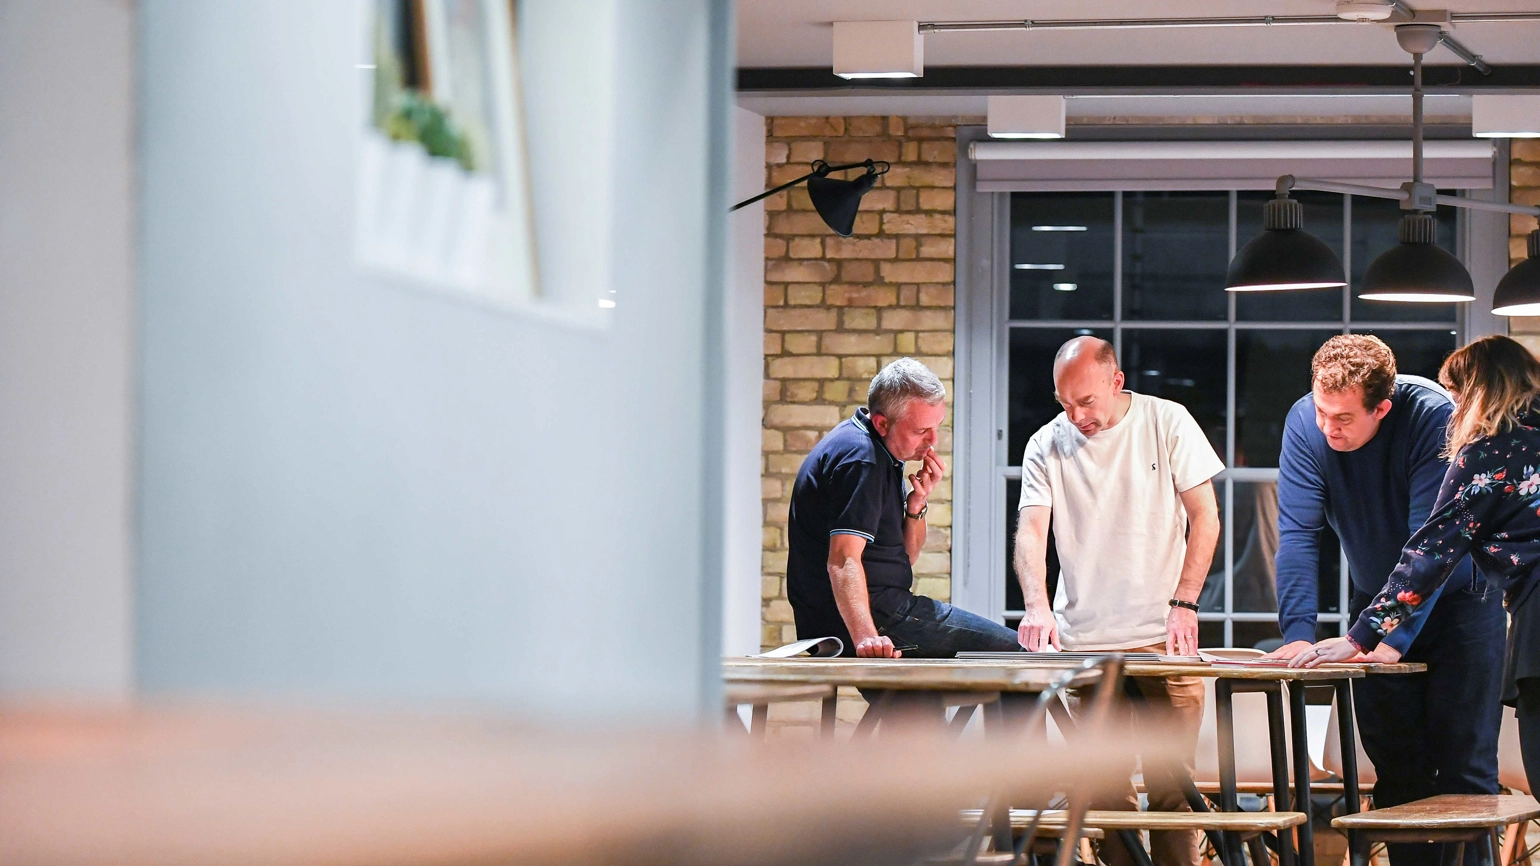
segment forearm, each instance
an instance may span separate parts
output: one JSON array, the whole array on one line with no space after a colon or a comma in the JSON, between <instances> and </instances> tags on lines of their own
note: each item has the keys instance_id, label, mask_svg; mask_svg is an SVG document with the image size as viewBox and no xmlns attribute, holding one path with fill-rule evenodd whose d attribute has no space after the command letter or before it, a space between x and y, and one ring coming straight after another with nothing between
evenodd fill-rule
<instances>
[{"instance_id":1,"label":"forearm","mask_svg":"<svg viewBox=\"0 0 1540 866\"><path fill-rule=\"evenodd\" d=\"M1279 627L1285 642L1308 641L1313 643L1316 639L1319 604L1319 532L1293 528L1281 530L1279 546L1275 559Z\"/></svg>"},{"instance_id":2,"label":"forearm","mask_svg":"<svg viewBox=\"0 0 1540 866\"><path fill-rule=\"evenodd\" d=\"M828 568L836 604L847 629L855 642L877 636L877 628L872 617L864 567L858 558L846 558L842 564L830 564Z\"/></svg>"},{"instance_id":3,"label":"forearm","mask_svg":"<svg viewBox=\"0 0 1540 866\"><path fill-rule=\"evenodd\" d=\"M915 519L904 518L904 545L911 565L916 564L924 546L928 530L925 518Z\"/></svg>"},{"instance_id":4,"label":"forearm","mask_svg":"<svg viewBox=\"0 0 1540 866\"><path fill-rule=\"evenodd\" d=\"M1046 590L1046 537L1035 534L1029 520L1022 519L1019 525L1013 557L1013 561L1025 604L1029 606L1038 605L1045 606L1049 603Z\"/></svg>"},{"instance_id":5,"label":"forearm","mask_svg":"<svg viewBox=\"0 0 1540 866\"><path fill-rule=\"evenodd\" d=\"M1214 552L1219 535L1220 527L1217 515L1205 516L1191 522L1180 578L1174 594L1174 598L1195 603L1201 593L1211 567Z\"/></svg>"}]
</instances>

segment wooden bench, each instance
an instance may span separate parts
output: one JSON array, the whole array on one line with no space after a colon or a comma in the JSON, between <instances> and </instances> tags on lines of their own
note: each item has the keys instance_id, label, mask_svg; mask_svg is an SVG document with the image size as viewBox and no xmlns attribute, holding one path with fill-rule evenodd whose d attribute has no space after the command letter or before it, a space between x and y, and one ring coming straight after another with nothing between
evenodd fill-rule
<instances>
[{"instance_id":1,"label":"wooden bench","mask_svg":"<svg viewBox=\"0 0 1540 866\"><path fill-rule=\"evenodd\" d=\"M724 701L729 727L741 725L736 711L739 706L748 705L752 706L749 734L756 738L763 738L766 733L769 704L816 701L822 702L820 729L824 736L832 737L834 728L836 700L836 688L831 685L785 684L725 682L724 687Z\"/></svg>"},{"instance_id":2,"label":"wooden bench","mask_svg":"<svg viewBox=\"0 0 1540 866\"><path fill-rule=\"evenodd\" d=\"M1498 828L1540 817L1540 804L1529 795L1441 795L1405 804L1334 818L1333 826L1370 842L1439 843L1456 843L1455 862L1462 862L1464 844L1489 840L1491 847L1486 857L1489 863L1498 850L1496 835Z\"/></svg>"},{"instance_id":3,"label":"wooden bench","mask_svg":"<svg viewBox=\"0 0 1540 866\"><path fill-rule=\"evenodd\" d=\"M1243 842L1266 833L1278 833L1303 824L1307 817L1301 812L1157 812L1090 810L1085 814L1083 835L1115 833L1129 850L1136 863L1142 866L1150 866L1151 861L1138 834L1142 831L1194 830L1237 834ZM1037 833L1056 838L1066 832L1069 810L1045 810L1037 824ZM1011 809L1009 815L1012 832L1026 832L1038 814L1035 810ZM980 810L968 810L963 813L965 820L979 820Z\"/></svg>"}]
</instances>

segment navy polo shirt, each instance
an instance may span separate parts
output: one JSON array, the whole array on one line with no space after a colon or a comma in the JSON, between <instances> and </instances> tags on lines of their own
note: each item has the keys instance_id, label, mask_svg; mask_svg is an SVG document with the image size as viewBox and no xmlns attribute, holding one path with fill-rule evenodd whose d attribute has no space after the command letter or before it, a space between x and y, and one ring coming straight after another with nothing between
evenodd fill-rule
<instances>
[{"instance_id":1,"label":"navy polo shirt","mask_svg":"<svg viewBox=\"0 0 1540 866\"><path fill-rule=\"evenodd\" d=\"M789 513L789 556L787 568L787 594L792 606L799 638L835 636L844 641L847 655L853 655L854 646L836 605L827 568L831 535L852 534L867 540L862 556L871 607L878 627L908 599L913 578L910 560L904 546L905 495L902 463L887 451L864 408L826 434L805 460L796 477Z\"/></svg>"}]
</instances>

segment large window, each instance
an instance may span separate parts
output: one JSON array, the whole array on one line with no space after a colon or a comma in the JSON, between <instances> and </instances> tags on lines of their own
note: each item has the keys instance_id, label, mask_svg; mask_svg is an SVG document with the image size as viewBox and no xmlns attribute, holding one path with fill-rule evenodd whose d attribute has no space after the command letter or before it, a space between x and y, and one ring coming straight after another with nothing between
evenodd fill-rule
<instances>
[{"instance_id":1,"label":"large window","mask_svg":"<svg viewBox=\"0 0 1540 866\"><path fill-rule=\"evenodd\" d=\"M994 309L1004 312L994 369L1006 386L994 425L1006 447L988 486L999 498L994 520L1003 521L1006 553L1001 611L1007 624L1016 624L1023 602L1009 554L1014 541L1022 450L1031 434L1058 414L1051 378L1051 356L1067 338L1090 333L1114 342L1131 390L1180 402L1189 409L1227 466L1215 482L1224 528L1201 599L1200 628L1202 646L1251 646L1278 637L1273 557L1277 547L1277 468L1283 422L1291 405L1309 390L1309 358L1334 333L1373 333L1394 348L1401 372L1430 377L1456 344L1457 311L1454 305L1412 305L1357 300L1354 290L1371 258L1395 243L1400 210L1394 201L1302 192L1307 229L1338 251L1353 282L1346 289L1235 296L1223 291L1225 272L1235 249L1261 231L1263 204L1272 193L1242 191L1162 192L1131 191L1096 193L1013 193L1009 195L1009 271ZM1337 635L1345 620L1347 566L1329 529L1322 541L1320 632ZM1440 244L1454 252L1458 216L1452 208L1440 210ZM1050 545L1050 595L1057 584L1057 561Z\"/></svg>"}]
</instances>

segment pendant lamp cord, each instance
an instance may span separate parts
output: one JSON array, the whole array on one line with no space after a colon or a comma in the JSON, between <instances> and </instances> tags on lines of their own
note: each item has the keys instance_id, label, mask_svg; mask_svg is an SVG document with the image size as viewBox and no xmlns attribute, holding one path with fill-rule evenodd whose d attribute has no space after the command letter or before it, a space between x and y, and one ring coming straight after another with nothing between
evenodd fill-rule
<instances>
[{"instance_id":1,"label":"pendant lamp cord","mask_svg":"<svg viewBox=\"0 0 1540 866\"><path fill-rule=\"evenodd\" d=\"M1413 182L1420 185L1423 181L1423 80L1422 75L1423 53L1413 53L1413 88L1412 93L1413 133Z\"/></svg>"}]
</instances>

